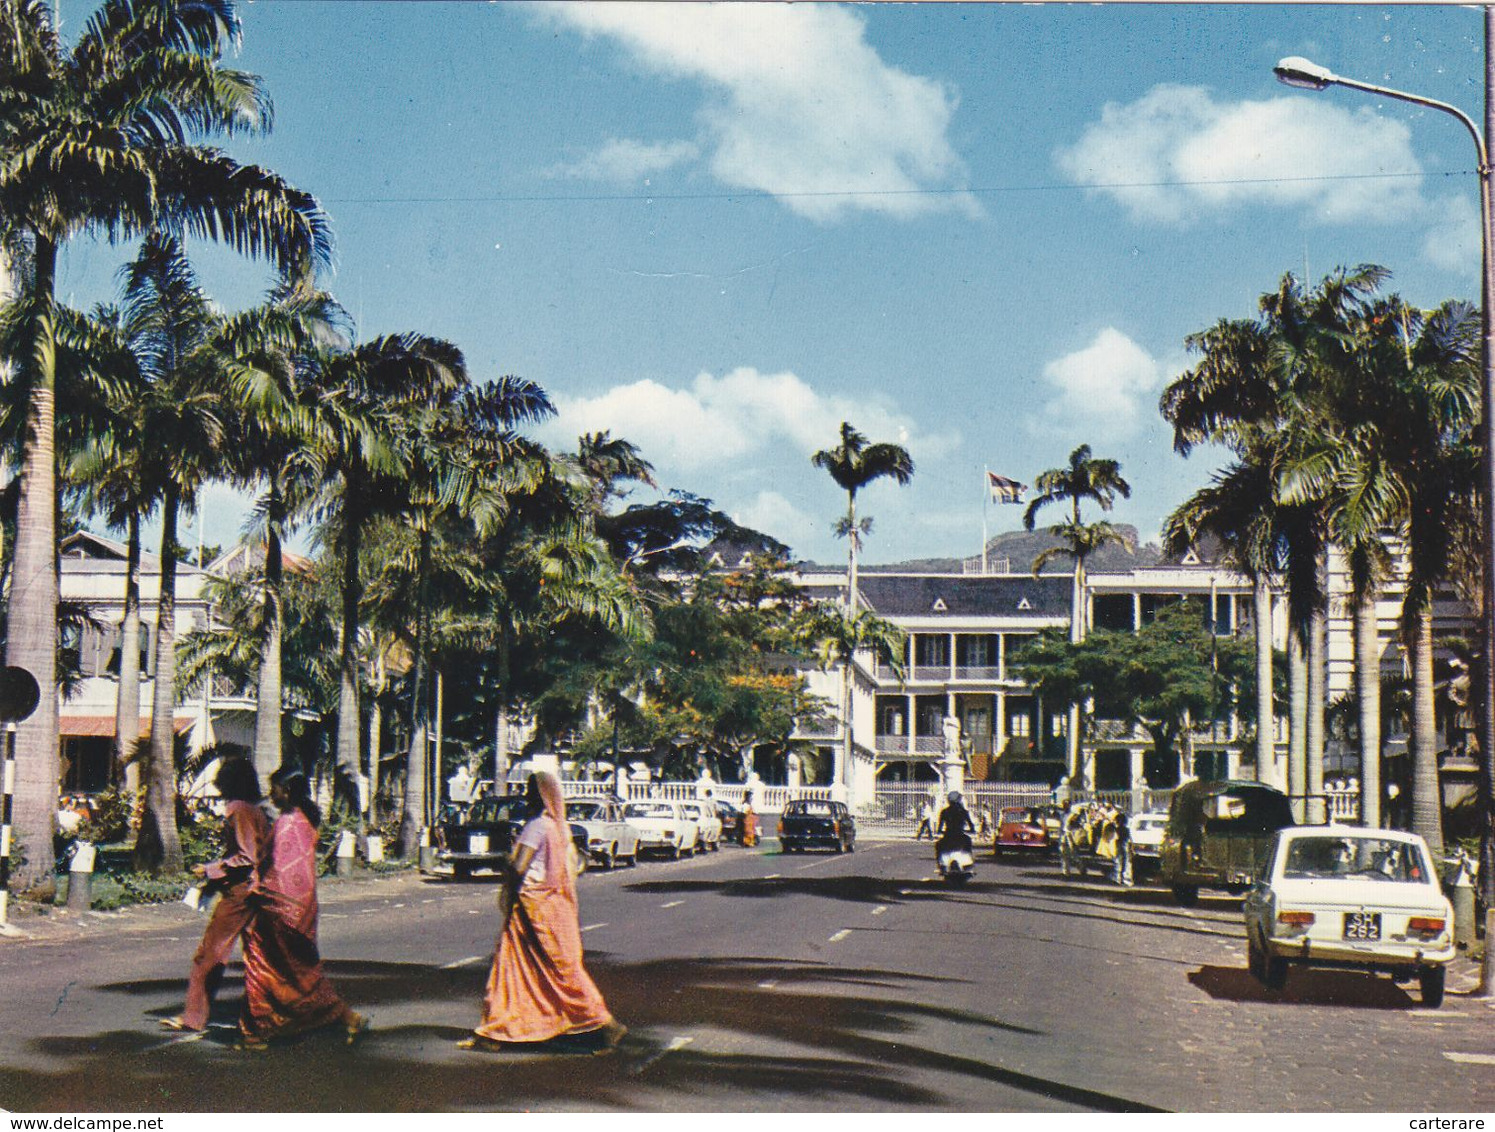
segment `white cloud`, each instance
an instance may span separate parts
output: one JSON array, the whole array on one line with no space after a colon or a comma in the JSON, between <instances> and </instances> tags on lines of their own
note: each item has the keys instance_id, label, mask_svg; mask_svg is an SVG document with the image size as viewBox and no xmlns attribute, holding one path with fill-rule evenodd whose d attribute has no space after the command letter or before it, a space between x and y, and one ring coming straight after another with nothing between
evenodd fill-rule
<instances>
[{"instance_id":1,"label":"white cloud","mask_svg":"<svg viewBox=\"0 0 1495 1132\"><path fill-rule=\"evenodd\" d=\"M611 139L595 152L575 162L559 164L548 171L550 176L622 183L628 183L694 159L699 153L698 147L692 143L680 141L651 144L630 139Z\"/></svg>"},{"instance_id":2,"label":"white cloud","mask_svg":"<svg viewBox=\"0 0 1495 1132\"><path fill-rule=\"evenodd\" d=\"M1046 364L1042 376L1056 394L1043 408L1041 421L1034 423L1035 431L1051 434L1095 436L1100 428L1109 438L1134 434L1145 415L1150 419L1155 415L1154 399L1164 372L1157 360L1123 333L1110 327L1101 330L1089 345Z\"/></svg>"},{"instance_id":3,"label":"white cloud","mask_svg":"<svg viewBox=\"0 0 1495 1132\"><path fill-rule=\"evenodd\" d=\"M564 446L584 432L608 430L637 444L647 458L663 469L693 471L762 456L776 445L787 445L803 456L835 444L840 423L847 419L873 441L894 441L906 445L917 461L922 453L944 453L960 442L955 434L919 434L909 419L877 399L835 397L821 394L792 372L765 374L751 367L739 367L720 377L702 371L687 387L673 388L650 378L614 387L592 397L557 397L558 418L546 431Z\"/></svg>"},{"instance_id":4,"label":"white cloud","mask_svg":"<svg viewBox=\"0 0 1495 1132\"><path fill-rule=\"evenodd\" d=\"M1424 257L1438 267L1466 275L1478 276L1481 260L1481 243L1478 206L1472 196L1443 198L1431 207L1432 219L1424 238L1422 249Z\"/></svg>"},{"instance_id":5,"label":"white cloud","mask_svg":"<svg viewBox=\"0 0 1495 1132\"><path fill-rule=\"evenodd\" d=\"M748 503L732 510L731 514L734 521L740 525L759 531L779 540L792 548L804 546L818 540L830 524L824 517L814 517L799 508L779 492L765 490L760 492Z\"/></svg>"},{"instance_id":6,"label":"white cloud","mask_svg":"<svg viewBox=\"0 0 1495 1132\"><path fill-rule=\"evenodd\" d=\"M699 81L709 92L698 114L709 149L709 170L724 183L780 196L787 207L814 220L831 221L858 209L904 217L953 208L976 212L975 200L963 192L965 167L946 136L958 101L944 83L888 65L866 41L864 17L848 8L822 5L755 4L589 3L541 5L538 15L621 45L641 68L667 78Z\"/></svg>"},{"instance_id":7,"label":"white cloud","mask_svg":"<svg viewBox=\"0 0 1495 1132\"><path fill-rule=\"evenodd\" d=\"M1405 222L1409 214L1423 210L1421 167L1411 149L1409 128L1364 106L1350 111L1329 101L1293 96L1233 103L1217 102L1205 88L1166 84L1157 86L1132 104L1109 103L1072 146L1059 149L1054 156L1061 170L1074 181L1114 197L1138 220L1183 222L1234 204L1261 204L1300 209L1322 222Z\"/></svg>"}]
</instances>

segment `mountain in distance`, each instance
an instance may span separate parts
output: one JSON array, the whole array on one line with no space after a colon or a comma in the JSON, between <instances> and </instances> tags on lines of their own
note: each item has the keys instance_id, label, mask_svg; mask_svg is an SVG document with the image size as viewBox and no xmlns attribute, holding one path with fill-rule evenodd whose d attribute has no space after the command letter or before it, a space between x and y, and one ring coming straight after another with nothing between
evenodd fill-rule
<instances>
[{"instance_id":1,"label":"mountain in distance","mask_svg":"<svg viewBox=\"0 0 1495 1132\"><path fill-rule=\"evenodd\" d=\"M996 535L987 542L988 572L1030 573L1034 559L1046 549L1062 545L1062 540L1044 531L1017 530ZM1089 571L1118 572L1156 565L1164 559L1157 544L1137 544L1138 532L1134 526L1117 524L1117 530L1134 540L1137 549L1130 551L1115 545L1105 546L1087 561ZM879 565L859 564L859 570L869 573L980 573L980 556L976 555L964 558L940 558L918 559ZM1072 559L1062 556L1049 561L1043 573L1068 574L1072 572Z\"/></svg>"}]
</instances>

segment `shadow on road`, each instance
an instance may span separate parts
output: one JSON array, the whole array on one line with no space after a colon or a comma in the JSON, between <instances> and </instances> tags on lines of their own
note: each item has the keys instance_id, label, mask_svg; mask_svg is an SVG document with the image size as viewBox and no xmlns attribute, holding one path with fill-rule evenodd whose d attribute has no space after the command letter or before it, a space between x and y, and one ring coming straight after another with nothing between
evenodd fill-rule
<instances>
[{"instance_id":1,"label":"shadow on road","mask_svg":"<svg viewBox=\"0 0 1495 1132\"><path fill-rule=\"evenodd\" d=\"M728 880L694 879L643 881L625 885L626 891L665 894L698 893L761 899L806 896L868 904L897 904L908 900L903 891L921 885L917 878L904 879L852 875L846 876L755 878ZM956 891L929 886L929 894Z\"/></svg>"},{"instance_id":2,"label":"shadow on road","mask_svg":"<svg viewBox=\"0 0 1495 1132\"><path fill-rule=\"evenodd\" d=\"M1204 966L1186 976L1191 983L1216 999L1238 1002L1265 1003L1290 1003L1386 1010L1404 1010L1416 1005L1413 997L1386 977L1360 972L1325 970L1292 970L1285 988L1280 991L1270 990L1257 981L1245 968Z\"/></svg>"},{"instance_id":3,"label":"shadow on road","mask_svg":"<svg viewBox=\"0 0 1495 1132\"><path fill-rule=\"evenodd\" d=\"M158 1031L154 1017L143 1017L140 1027L74 1037L38 1037L28 1044L56 1065L46 1072L0 1068L0 1093L6 1108L26 1110L410 1111L581 1107L633 1111L747 1110L762 1107L803 1111L880 1106L957 1110L1010 1089L1013 1107L1059 1111L1156 1111L1115 1096L1003 1067L1004 1054L1018 1059L1042 1033L986 1015L930 1004L923 986L950 980L914 977L898 971L749 958L614 963L605 953L591 953L588 963L612 1010L633 1029L615 1054L588 1057L579 1043L497 1053L461 1052L454 1044L477 1021L485 968L449 970L415 964L329 961L328 970L350 1004L371 1014L375 1028L360 1046L350 1050L336 1033L314 1033L253 1055L228 1049L240 986L228 979L220 992L213 1033L197 1042ZM181 981L120 982L100 989L139 998L147 1015L165 1015L179 1008ZM986 1034L990 1059L954 1055L939 1047L938 1035L953 1027ZM379 1009L410 1002L453 1023L379 1027ZM756 1044L753 1053L726 1052L741 1041Z\"/></svg>"}]
</instances>

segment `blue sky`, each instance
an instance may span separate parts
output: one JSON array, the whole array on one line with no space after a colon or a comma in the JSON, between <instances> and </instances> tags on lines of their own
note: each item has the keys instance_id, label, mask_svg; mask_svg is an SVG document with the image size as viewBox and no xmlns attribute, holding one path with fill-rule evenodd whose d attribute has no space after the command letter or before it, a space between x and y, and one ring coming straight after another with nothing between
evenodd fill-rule
<instances>
[{"instance_id":1,"label":"blue sky","mask_svg":"<svg viewBox=\"0 0 1495 1132\"><path fill-rule=\"evenodd\" d=\"M1479 250L1473 144L1449 116L1349 91L1299 92L1275 82L1270 68L1283 55L1304 55L1345 75L1453 102L1478 118L1483 104L1482 18L1475 8L1332 5L727 5L410 3L267 0L243 5L244 42L238 65L263 76L277 109L273 135L228 143L239 158L268 164L324 202L338 245L331 286L367 337L407 329L446 337L462 348L477 379L514 372L539 382L562 410L543 438L566 449L580 432L607 428L638 443L666 486L694 491L818 561L845 554L830 530L845 498L808 460L848 419L871 438L906 443L918 466L911 486L873 485L860 503L877 521L866 552L872 561L979 553L984 467L1027 482L1082 443L1119 461L1135 492L1113 515L1152 538L1166 514L1209 476L1211 456L1177 457L1155 406L1163 385L1187 364L1183 338L1223 317L1244 317L1287 270L1316 279L1340 264L1383 263L1411 303L1477 297ZM80 305L105 297L124 250L78 240L65 252L59 292ZM208 286L227 307L250 303L269 281L264 270L212 247L193 248ZM238 519L233 499L215 494L204 510L208 542L232 540ZM1018 508L991 508L991 532L1017 525ZM88 7L63 0L65 37Z\"/></svg>"}]
</instances>

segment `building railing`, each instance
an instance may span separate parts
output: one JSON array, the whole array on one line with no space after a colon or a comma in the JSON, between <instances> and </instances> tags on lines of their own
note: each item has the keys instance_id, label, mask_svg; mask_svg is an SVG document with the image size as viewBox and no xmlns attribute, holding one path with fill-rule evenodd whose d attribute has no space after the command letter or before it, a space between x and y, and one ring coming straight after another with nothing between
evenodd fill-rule
<instances>
[{"instance_id":1,"label":"building railing","mask_svg":"<svg viewBox=\"0 0 1495 1132\"><path fill-rule=\"evenodd\" d=\"M1000 667L993 665L957 665L954 671L954 678L963 680L996 681L1001 678Z\"/></svg>"}]
</instances>

